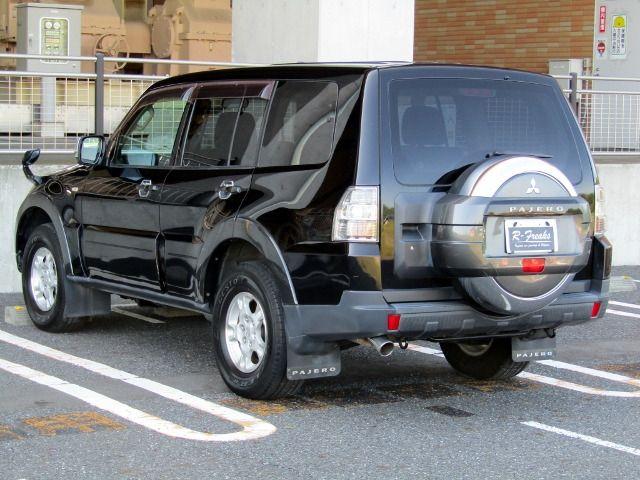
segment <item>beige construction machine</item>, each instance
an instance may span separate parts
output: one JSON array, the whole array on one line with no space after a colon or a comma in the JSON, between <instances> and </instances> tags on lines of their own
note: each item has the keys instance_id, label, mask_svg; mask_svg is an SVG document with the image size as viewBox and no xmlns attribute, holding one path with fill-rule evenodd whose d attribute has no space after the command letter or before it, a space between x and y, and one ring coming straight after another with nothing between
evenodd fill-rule
<instances>
[{"instance_id":1,"label":"beige construction machine","mask_svg":"<svg viewBox=\"0 0 640 480\"><path fill-rule=\"evenodd\" d=\"M81 55L89 57L100 51L107 56L180 60L230 61L231 51L231 0L70 0L60 1L50 0L44 3L52 7L65 5L82 7L81 18ZM0 0L0 51L16 52L18 26L16 5L27 2L17 0ZM205 68L180 65L131 63L124 61L117 63L106 63L107 70L121 73L174 74ZM15 67L15 61L2 59L0 67L8 68ZM86 62L82 66L82 70L91 72L92 66Z\"/></svg>"}]
</instances>

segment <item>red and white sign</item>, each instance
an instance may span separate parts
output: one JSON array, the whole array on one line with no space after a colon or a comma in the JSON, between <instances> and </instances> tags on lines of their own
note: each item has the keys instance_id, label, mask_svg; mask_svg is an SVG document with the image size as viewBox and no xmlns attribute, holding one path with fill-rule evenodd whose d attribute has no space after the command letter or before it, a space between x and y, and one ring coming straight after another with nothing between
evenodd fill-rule
<instances>
[{"instance_id":1,"label":"red and white sign","mask_svg":"<svg viewBox=\"0 0 640 480\"><path fill-rule=\"evenodd\" d=\"M601 55L601 58L604 54L606 50L606 46L604 41L599 41L597 44L597 51L600 57Z\"/></svg>"},{"instance_id":2,"label":"red and white sign","mask_svg":"<svg viewBox=\"0 0 640 480\"><path fill-rule=\"evenodd\" d=\"M606 17L607 7L605 6L601 6L599 12L599 32L603 34L606 30Z\"/></svg>"}]
</instances>

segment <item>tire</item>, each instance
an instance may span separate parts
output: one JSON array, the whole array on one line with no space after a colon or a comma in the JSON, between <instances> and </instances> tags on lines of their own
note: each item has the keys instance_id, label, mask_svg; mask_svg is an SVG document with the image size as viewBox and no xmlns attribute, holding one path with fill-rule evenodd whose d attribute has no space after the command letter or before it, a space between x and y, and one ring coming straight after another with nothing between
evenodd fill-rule
<instances>
[{"instance_id":1,"label":"tire","mask_svg":"<svg viewBox=\"0 0 640 480\"><path fill-rule=\"evenodd\" d=\"M269 265L262 261L252 261L235 265L229 269L217 293L213 311L213 327L214 351L218 367L224 381L233 392L241 396L253 399L267 400L294 394L302 385L303 381L291 381L286 378L287 350L281 289Z\"/></svg>"},{"instance_id":2,"label":"tire","mask_svg":"<svg viewBox=\"0 0 640 480\"><path fill-rule=\"evenodd\" d=\"M26 243L22 260L22 286L26 307L32 321L36 327L47 332L59 333L77 330L83 323L83 318L64 318L66 296L65 288L64 267L60 247L54 227L50 224L43 224L34 229ZM50 295L43 295L45 291L54 293Z\"/></svg>"},{"instance_id":3,"label":"tire","mask_svg":"<svg viewBox=\"0 0 640 480\"><path fill-rule=\"evenodd\" d=\"M464 343L442 342L440 346L448 363L457 371L472 378L482 380L505 380L516 376L526 368L529 362L514 362L512 359L511 338L492 338L489 343Z\"/></svg>"}]
</instances>

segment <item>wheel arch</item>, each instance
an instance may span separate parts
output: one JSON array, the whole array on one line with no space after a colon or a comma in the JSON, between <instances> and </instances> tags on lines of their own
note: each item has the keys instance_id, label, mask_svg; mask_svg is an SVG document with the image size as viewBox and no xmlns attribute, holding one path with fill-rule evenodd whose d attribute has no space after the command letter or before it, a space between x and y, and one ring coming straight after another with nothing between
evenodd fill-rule
<instances>
[{"instance_id":1,"label":"wheel arch","mask_svg":"<svg viewBox=\"0 0 640 480\"><path fill-rule=\"evenodd\" d=\"M74 273L68 239L65 233L63 222L61 217L57 210L45 196L37 194L28 197L23 203L19 211L17 218L15 234L15 245L16 259L18 270L21 271L21 264L22 254L27 241L29 233L40 225L47 223L51 223L56 231L65 266L66 273L71 275Z\"/></svg>"},{"instance_id":2,"label":"wheel arch","mask_svg":"<svg viewBox=\"0 0 640 480\"><path fill-rule=\"evenodd\" d=\"M265 260L269 262L275 274L283 287L283 294L287 303L297 304L297 298L289 272L280 249L271 235L264 227L252 220L240 218L235 223L232 236L222 240L215 245L210 245L203 250L201 266L201 296L207 301L213 301L212 295L216 292L225 270L232 261Z\"/></svg>"}]
</instances>

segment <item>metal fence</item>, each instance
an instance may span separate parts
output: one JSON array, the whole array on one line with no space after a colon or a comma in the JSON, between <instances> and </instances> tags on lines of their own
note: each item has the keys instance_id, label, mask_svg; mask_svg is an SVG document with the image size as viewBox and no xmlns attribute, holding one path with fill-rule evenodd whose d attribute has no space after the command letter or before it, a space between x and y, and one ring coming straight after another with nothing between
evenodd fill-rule
<instances>
[{"instance_id":1,"label":"metal fence","mask_svg":"<svg viewBox=\"0 0 640 480\"><path fill-rule=\"evenodd\" d=\"M186 61L106 57L98 53L95 57L55 57L60 61L90 63L92 73L50 73L4 70L0 70L0 154L21 153L30 148L39 148L45 153L74 153L79 137L92 133L111 134L127 112L145 90L153 83L166 77L158 75L129 75L105 72L105 64L126 63L164 64L210 68L220 68L248 65L225 62ZM40 55L0 54L0 59L24 59L43 60L52 58Z\"/></svg>"},{"instance_id":2,"label":"metal fence","mask_svg":"<svg viewBox=\"0 0 640 480\"><path fill-rule=\"evenodd\" d=\"M627 155L636 156L640 155L640 78L607 77L582 75L574 73L568 76L556 76L559 82L568 84L563 90L567 95L569 101L579 121L586 139L593 153L600 155L609 155L622 156Z\"/></svg>"},{"instance_id":3,"label":"metal fence","mask_svg":"<svg viewBox=\"0 0 640 480\"><path fill-rule=\"evenodd\" d=\"M157 75L129 75L105 72L105 65L126 63L159 64L221 68L249 65L224 62L187 61L108 57L98 54L90 57L55 57L58 61L91 63L90 73L48 73L6 70L0 70L0 153L21 153L30 148L39 148L46 153L71 153L75 150L78 138L89 133L111 134L124 116L146 88L156 81L166 77ZM591 150L600 155L640 155L640 78L626 78L572 75L556 76L576 114ZM47 56L2 53L0 59L51 60Z\"/></svg>"}]
</instances>

